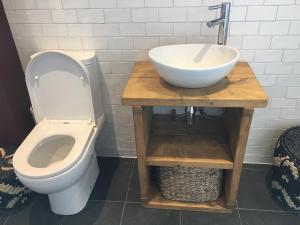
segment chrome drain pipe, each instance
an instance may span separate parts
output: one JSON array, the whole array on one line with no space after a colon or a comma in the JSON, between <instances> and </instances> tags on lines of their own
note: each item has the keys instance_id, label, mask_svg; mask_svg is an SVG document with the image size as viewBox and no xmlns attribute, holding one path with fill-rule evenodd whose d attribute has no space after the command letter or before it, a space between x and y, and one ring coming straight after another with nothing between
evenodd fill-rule
<instances>
[{"instance_id":1,"label":"chrome drain pipe","mask_svg":"<svg viewBox=\"0 0 300 225\"><path fill-rule=\"evenodd\" d=\"M185 106L185 111L187 122L188 125L192 126L194 123L194 118L196 110L196 107L192 106L187 106L186 108Z\"/></svg>"}]
</instances>

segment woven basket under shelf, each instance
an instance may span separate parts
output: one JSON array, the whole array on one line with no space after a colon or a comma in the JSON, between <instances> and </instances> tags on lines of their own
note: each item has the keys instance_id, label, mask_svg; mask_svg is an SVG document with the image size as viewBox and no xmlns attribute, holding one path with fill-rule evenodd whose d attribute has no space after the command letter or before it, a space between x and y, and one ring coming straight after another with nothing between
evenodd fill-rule
<instances>
[{"instance_id":1,"label":"woven basket under shelf","mask_svg":"<svg viewBox=\"0 0 300 225\"><path fill-rule=\"evenodd\" d=\"M179 166L175 167L158 167L158 173L160 190L162 195L166 198L172 200L190 202L202 202L213 201L217 199L220 193L221 188L222 184L222 176L223 170L221 169L210 168L188 167L182 167Z\"/></svg>"}]
</instances>

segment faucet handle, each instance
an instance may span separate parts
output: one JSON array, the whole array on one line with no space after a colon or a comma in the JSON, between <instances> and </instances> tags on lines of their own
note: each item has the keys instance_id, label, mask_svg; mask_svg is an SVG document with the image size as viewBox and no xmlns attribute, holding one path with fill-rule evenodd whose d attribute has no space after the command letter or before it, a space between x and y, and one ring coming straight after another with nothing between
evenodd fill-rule
<instances>
[{"instance_id":1,"label":"faucet handle","mask_svg":"<svg viewBox=\"0 0 300 225\"><path fill-rule=\"evenodd\" d=\"M231 3L229 2L223 2L219 5L209 6L208 8L209 10L213 10L221 8L225 8L223 9L230 7L231 5Z\"/></svg>"},{"instance_id":2,"label":"faucet handle","mask_svg":"<svg viewBox=\"0 0 300 225\"><path fill-rule=\"evenodd\" d=\"M217 9L222 8L222 5L216 5L212 6L209 6L208 8L209 10L213 10Z\"/></svg>"}]
</instances>

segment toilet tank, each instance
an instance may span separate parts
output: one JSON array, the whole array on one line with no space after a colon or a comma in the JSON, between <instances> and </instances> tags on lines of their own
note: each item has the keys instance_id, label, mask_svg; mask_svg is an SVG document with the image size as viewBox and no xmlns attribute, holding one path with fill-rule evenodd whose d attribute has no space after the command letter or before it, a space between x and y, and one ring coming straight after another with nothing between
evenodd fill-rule
<instances>
[{"instance_id":1,"label":"toilet tank","mask_svg":"<svg viewBox=\"0 0 300 225\"><path fill-rule=\"evenodd\" d=\"M91 51L63 51L57 50L57 52L60 52L65 53L70 56L76 60L80 61L82 64L86 69L88 78L89 78L93 105L94 114L95 116L95 120L96 124L101 121L102 117L104 114L103 102L102 98L101 81L100 72L96 58L95 52ZM37 54L33 54L30 58L32 59L37 55L40 53L35 53Z\"/></svg>"}]
</instances>

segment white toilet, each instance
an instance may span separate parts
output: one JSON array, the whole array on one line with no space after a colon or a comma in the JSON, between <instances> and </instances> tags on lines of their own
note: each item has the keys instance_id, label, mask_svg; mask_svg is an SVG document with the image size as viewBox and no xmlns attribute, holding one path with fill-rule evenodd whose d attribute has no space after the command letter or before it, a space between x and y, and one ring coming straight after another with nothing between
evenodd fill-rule
<instances>
[{"instance_id":1,"label":"white toilet","mask_svg":"<svg viewBox=\"0 0 300 225\"><path fill-rule=\"evenodd\" d=\"M13 164L16 174L21 182L30 189L39 193L48 194L52 211L57 214L68 215L77 213L85 207L98 175L99 170L94 149L95 140L104 122L104 112L101 97L100 78L97 72L97 64L94 52L77 52L47 51L38 53L32 56L26 70L26 82L32 104L34 116L37 124L17 150L13 158Z\"/></svg>"}]
</instances>

